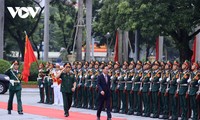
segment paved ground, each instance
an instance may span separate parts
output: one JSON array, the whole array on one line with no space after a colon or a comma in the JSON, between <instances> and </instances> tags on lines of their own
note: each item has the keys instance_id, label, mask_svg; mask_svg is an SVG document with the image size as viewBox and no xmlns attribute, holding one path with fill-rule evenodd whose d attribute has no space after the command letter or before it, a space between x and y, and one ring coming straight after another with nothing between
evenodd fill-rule
<instances>
[{"instance_id":1,"label":"paved ground","mask_svg":"<svg viewBox=\"0 0 200 120\"><path fill-rule=\"evenodd\" d=\"M62 106L57 106L42 104L37 103L39 100L39 93L38 89L34 88L23 88L22 93L22 99L23 105L29 105L42 107L49 108L53 108L63 110ZM12 115L8 115L7 112L7 110L3 109L2 110L0 106L0 119L9 120L58 120L60 119L55 119L43 116L36 115L24 113L24 115L17 115L19 114L15 111L12 111ZM113 118L114 117L121 118L129 120L137 119L148 120L152 120L154 119L148 118L135 116L131 115L127 115L115 113L112 113ZM95 110L91 110L75 108L71 108L70 111L71 111L96 115L96 111ZM0 96L0 102L7 102L8 100L8 92ZM101 116L106 116L106 112L102 112ZM16 97L14 97L14 103L16 103ZM91 120L95 120L97 118L91 118Z\"/></svg>"}]
</instances>

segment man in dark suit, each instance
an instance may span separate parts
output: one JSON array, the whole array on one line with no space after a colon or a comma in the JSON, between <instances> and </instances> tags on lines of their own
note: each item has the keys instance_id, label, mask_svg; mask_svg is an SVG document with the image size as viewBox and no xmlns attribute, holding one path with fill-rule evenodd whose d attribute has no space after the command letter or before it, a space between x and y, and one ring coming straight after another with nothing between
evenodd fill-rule
<instances>
[{"instance_id":1,"label":"man in dark suit","mask_svg":"<svg viewBox=\"0 0 200 120\"><path fill-rule=\"evenodd\" d=\"M99 75L97 79L98 91L99 89L98 94L99 94L98 97L99 95L98 100L98 105L97 116L97 120L100 120L100 116L104 103L105 102L106 102L107 114L107 120L111 120L110 105L110 83L111 85L110 80L110 76L108 76L108 68L109 67L105 66L102 68L103 70L102 74Z\"/></svg>"}]
</instances>

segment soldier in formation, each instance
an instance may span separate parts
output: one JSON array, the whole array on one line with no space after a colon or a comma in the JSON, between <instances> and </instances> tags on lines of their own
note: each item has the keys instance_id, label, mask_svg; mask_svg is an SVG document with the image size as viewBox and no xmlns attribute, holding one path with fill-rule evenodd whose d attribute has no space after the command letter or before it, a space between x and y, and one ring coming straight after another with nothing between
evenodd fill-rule
<instances>
[{"instance_id":1,"label":"soldier in formation","mask_svg":"<svg viewBox=\"0 0 200 120\"><path fill-rule=\"evenodd\" d=\"M97 109L98 90L97 81L98 76L102 73L102 68L107 65L108 69L108 74L110 77L110 88L111 94L110 98L111 104L111 111L115 113L119 113L131 115L164 119L177 120L180 116L182 120L186 120L191 117L194 120L198 120L200 115L200 102L199 104L200 96L200 80L199 63L196 62L191 64L189 61L186 61L181 64L176 60L172 62L169 61L165 62L154 61L152 64L150 61L143 62L139 61L124 62L123 65L116 61L116 62L109 61L108 63L104 62L94 61L84 61L86 62L79 61L75 61L71 67L70 74L73 74L76 84L74 91L70 91L70 94L74 96L72 102L75 107L89 109ZM49 88L46 92L46 77L49 77L51 69L50 64L51 63L47 63L45 68L41 67L39 71L38 78L38 84L41 91L41 95L40 101L42 102L45 100L43 91L45 90L46 102L51 102L50 97ZM66 117L68 112L65 105ZM61 90L62 88L62 79L61 81Z\"/></svg>"}]
</instances>

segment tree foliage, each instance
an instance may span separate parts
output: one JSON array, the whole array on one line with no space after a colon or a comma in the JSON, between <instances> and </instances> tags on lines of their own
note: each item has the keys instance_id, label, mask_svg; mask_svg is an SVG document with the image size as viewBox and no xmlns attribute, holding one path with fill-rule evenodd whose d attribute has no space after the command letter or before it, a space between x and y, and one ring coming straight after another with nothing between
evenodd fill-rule
<instances>
[{"instance_id":1,"label":"tree foliage","mask_svg":"<svg viewBox=\"0 0 200 120\"><path fill-rule=\"evenodd\" d=\"M41 7L38 2L37 2L33 0L22 0L18 1L10 0L6 0L5 3L5 8L10 7L14 7L12 8L19 7L34 7L35 5L39 5L40 7L41 8L40 12L36 16L34 19L30 16L25 19L22 19L18 16L17 16L14 18L12 18L12 17L7 9L5 11L5 37L7 38L12 37L12 40L16 41L19 47L18 48L22 55L22 59L24 58L23 55L24 57L25 39L25 35L24 31L26 31L29 37L34 33L36 29L40 19L42 11L44 8L45 7Z\"/></svg>"},{"instance_id":2,"label":"tree foliage","mask_svg":"<svg viewBox=\"0 0 200 120\"><path fill-rule=\"evenodd\" d=\"M98 27L102 32L109 31L114 31L118 28L124 30L128 30L133 31L139 29L141 32L142 37L153 37L161 35L167 36L171 36L176 45L176 47L179 51L180 57L180 61L184 61L186 59L190 60L192 53L189 46L189 41L193 39L193 38L200 30L193 30L198 26L200 22L200 0L175 0L177 1L171 0L132 0L107 0L103 2L103 6L100 12L101 16L98 22Z\"/></svg>"},{"instance_id":3,"label":"tree foliage","mask_svg":"<svg viewBox=\"0 0 200 120\"><path fill-rule=\"evenodd\" d=\"M67 4L57 0L55 0L52 2L52 6L54 9L51 13L51 17L50 19L53 24L57 24L60 30L59 33L60 33L62 38L60 42L60 43L64 45L63 47L65 47L67 49L68 53L69 54L72 49L74 37L75 31L74 27L76 23L76 17L77 11L76 11L74 6L72 5L76 2L74 1L73 0L71 4Z\"/></svg>"}]
</instances>

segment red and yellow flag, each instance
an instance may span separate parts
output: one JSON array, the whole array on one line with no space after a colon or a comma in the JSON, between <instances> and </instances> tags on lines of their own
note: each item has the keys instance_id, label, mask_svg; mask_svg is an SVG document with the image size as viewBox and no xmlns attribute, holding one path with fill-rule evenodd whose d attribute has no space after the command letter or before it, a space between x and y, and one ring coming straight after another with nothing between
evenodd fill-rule
<instances>
[{"instance_id":1,"label":"red and yellow flag","mask_svg":"<svg viewBox=\"0 0 200 120\"><path fill-rule=\"evenodd\" d=\"M30 69L31 63L36 61L36 57L35 57L33 49L28 37L28 35L26 35L25 47L24 60L24 65L22 74L23 78L24 81L27 82L28 82L28 78L30 74Z\"/></svg>"}]
</instances>

